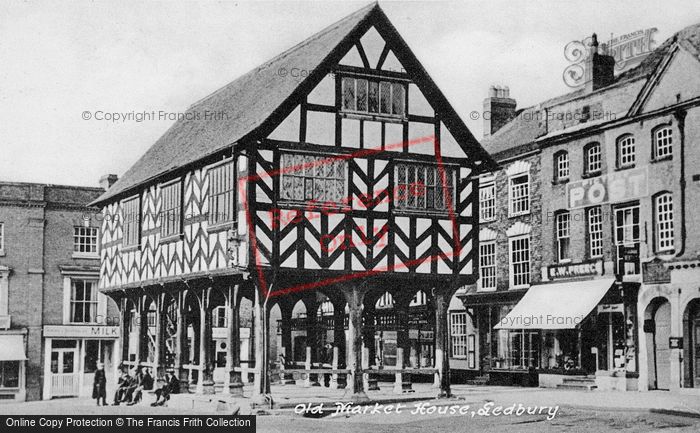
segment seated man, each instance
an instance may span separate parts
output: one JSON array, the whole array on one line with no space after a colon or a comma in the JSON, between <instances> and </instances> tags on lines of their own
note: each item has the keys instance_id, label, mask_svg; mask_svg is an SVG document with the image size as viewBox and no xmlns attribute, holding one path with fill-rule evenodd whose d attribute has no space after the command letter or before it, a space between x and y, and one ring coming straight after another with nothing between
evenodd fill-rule
<instances>
[{"instance_id":1,"label":"seated man","mask_svg":"<svg viewBox=\"0 0 700 433\"><path fill-rule=\"evenodd\" d=\"M123 368L120 376L117 383L117 388L114 395L114 400L112 405L119 405L124 398L126 394L128 388L131 382L131 378L128 374L126 368Z\"/></svg>"},{"instance_id":2,"label":"seated man","mask_svg":"<svg viewBox=\"0 0 700 433\"><path fill-rule=\"evenodd\" d=\"M179 393L179 381L175 375L169 372L166 372L165 377L165 382L162 387L155 391L156 395L156 401L151 404L151 406L162 406L170 397L170 393L175 394Z\"/></svg>"},{"instance_id":3,"label":"seated man","mask_svg":"<svg viewBox=\"0 0 700 433\"><path fill-rule=\"evenodd\" d=\"M143 372L142 367L138 366L136 369L132 369L131 380L121 401L126 402L130 405L133 400L134 394L138 388L143 377Z\"/></svg>"},{"instance_id":4,"label":"seated man","mask_svg":"<svg viewBox=\"0 0 700 433\"><path fill-rule=\"evenodd\" d=\"M142 394L144 390L151 390L153 387L153 378L150 373L150 369L146 369L145 373L140 374L139 379L138 385L135 389L128 405L133 405L139 402L142 398Z\"/></svg>"}]
</instances>

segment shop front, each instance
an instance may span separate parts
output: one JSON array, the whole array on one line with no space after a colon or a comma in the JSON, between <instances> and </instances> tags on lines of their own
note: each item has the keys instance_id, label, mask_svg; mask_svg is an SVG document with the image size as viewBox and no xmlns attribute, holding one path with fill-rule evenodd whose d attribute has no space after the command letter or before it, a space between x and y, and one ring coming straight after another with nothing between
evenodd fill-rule
<instances>
[{"instance_id":1,"label":"shop front","mask_svg":"<svg viewBox=\"0 0 700 433\"><path fill-rule=\"evenodd\" d=\"M637 371L637 350L635 328L636 288L632 285L624 286L612 279L595 279L583 281L574 281L536 285L532 286L515 306L502 306L492 320L495 337L490 376L526 374L526 380L514 381L522 384L555 387L575 380L580 386L620 390L636 389Z\"/></svg>"},{"instance_id":2,"label":"shop front","mask_svg":"<svg viewBox=\"0 0 700 433\"><path fill-rule=\"evenodd\" d=\"M44 386L43 399L49 399L59 397L91 396L94 374L98 363L104 363L104 367L108 384L115 383L118 365L117 360L119 328L115 326L87 325L46 325L43 329L45 357L44 370Z\"/></svg>"},{"instance_id":3,"label":"shop front","mask_svg":"<svg viewBox=\"0 0 700 433\"><path fill-rule=\"evenodd\" d=\"M26 400L26 379L25 374L27 357L26 356L24 333L23 331L8 330L0 332L0 375L0 402L6 401L17 402Z\"/></svg>"}]
</instances>

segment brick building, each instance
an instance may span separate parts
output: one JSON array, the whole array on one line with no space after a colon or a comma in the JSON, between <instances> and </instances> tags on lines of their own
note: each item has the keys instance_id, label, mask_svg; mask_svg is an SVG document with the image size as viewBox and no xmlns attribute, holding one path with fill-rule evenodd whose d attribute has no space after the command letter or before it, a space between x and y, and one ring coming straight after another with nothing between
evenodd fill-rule
<instances>
[{"instance_id":1,"label":"brick building","mask_svg":"<svg viewBox=\"0 0 700 433\"><path fill-rule=\"evenodd\" d=\"M105 190L97 188L6 182L0 182L0 348L0 399L16 401L45 399L53 396L85 394L91 390L91 375L98 361L105 361L110 375L111 355L117 342L117 324L109 321L117 316L114 303L96 290L99 273L99 221L93 217L95 210L85 206Z\"/></svg>"},{"instance_id":2,"label":"brick building","mask_svg":"<svg viewBox=\"0 0 700 433\"><path fill-rule=\"evenodd\" d=\"M699 238L700 220L688 207L700 194L697 169L691 162L699 160L700 120L700 24L682 30L655 49L638 66L614 76L614 59L593 38L586 61L587 80L582 89L516 112L514 102L497 104L496 128L509 116L512 120L490 134L482 143L501 165L501 171L481 179L480 281L461 297L466 308L478 358L483 361L471 371L488 381L627 390L670 389L700 386L700 301ZM513 178L522 171L530 174L530 204L540 203L529 221L520 221L500 209L489 223L491 194L510 211L515 207ZM513 236L530 231L529 263L531 280L521 290L513 273L518 258L513 249ZM496 89L490 98L508 99L506 89Z\"/></svg>"}]
</instances>

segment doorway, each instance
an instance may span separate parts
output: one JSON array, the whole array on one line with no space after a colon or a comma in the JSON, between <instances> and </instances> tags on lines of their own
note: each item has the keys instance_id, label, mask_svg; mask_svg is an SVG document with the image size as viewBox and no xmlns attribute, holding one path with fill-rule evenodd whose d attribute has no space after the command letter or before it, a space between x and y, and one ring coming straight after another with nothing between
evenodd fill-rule
<instances>
[{"instance_id":1,"label":"doorway","mask_svg":"<svg viewBox=\"0 0 700 433\"><path fill-rule=\"evenodd\" d=\"M51 354L51 395L55 397L77 396L79 391L79 376L76 363L78 357L77 340L53 340Z\"/></svg>"},{"instance_id":2,"label":"doorway","mask_svg":"<svg viewBox=\"0 0 700 433\"><path fill-rule=\"evenodd\" d=\"M684 382L686 387L700 388L700 299L694 299L687 306L683 317L684 335L684 339L687 343L684 347Z\"/></svg>"},{"instance_id":3,"label":"doorway","mask_svg":"<svg viewBox=\"0 0 700 433\"><path fill-rule=\"evenodd\" d=\"M649 389L670 390L670 370L671 365L669 339L671 335L671 305L665 298L656 298L650 303L645 313L645 328L647 343L647 348L649 383Z\"/></svg>"}]
</instances>

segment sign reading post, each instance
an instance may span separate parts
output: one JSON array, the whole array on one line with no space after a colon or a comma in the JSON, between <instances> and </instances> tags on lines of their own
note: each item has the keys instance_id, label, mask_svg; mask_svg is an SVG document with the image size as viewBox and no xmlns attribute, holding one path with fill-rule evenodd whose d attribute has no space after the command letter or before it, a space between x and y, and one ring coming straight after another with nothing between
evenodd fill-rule
<instances>
[{"instance_id":1,"label":"sign reading post","mask_svg":"<svg viewBox=\"0 0 700 433\"><path fill-rule=\"evenodd\" d=\"M624 201L645 196L647 195L648 183L648 175L646 167L641 168L629 169L571 183L567 185L567 193L569 208L572 209L584 207Z\"/></svg>"}]
</instances>

